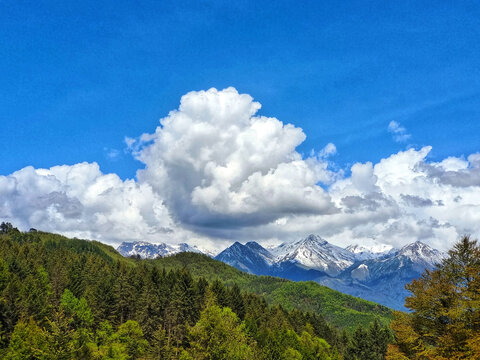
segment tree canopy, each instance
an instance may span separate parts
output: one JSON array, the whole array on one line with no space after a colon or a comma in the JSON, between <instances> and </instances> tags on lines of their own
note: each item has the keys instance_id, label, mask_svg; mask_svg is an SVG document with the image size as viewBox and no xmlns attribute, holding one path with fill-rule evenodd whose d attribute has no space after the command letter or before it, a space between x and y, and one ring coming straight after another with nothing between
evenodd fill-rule
<instances>
[{"instance_id":1,"label":"tree canopy","mask_svg":"<svg viewBox=\"0 0 480 360\"><path fill-rule=\"evenodd\" d=\"M480 248L476 240L472 240L469 236L465 236L448 252L448 256L432 271L426 271L420 279L412 281L406 288L413 294L406 299L406 306L412 310L412 314L396 313L392 326L397 344L389 346L387 357L390 360L415 359L480 359Z\"/></svg>"}]
</instances>

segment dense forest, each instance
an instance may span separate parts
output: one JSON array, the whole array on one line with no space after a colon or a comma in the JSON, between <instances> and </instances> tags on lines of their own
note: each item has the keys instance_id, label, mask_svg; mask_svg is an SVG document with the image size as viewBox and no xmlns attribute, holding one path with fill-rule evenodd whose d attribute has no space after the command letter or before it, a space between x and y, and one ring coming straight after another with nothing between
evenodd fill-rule
<instances>
[{"instance_id":1,"label":"dense forest","mask_svg":"<svg viewBox=\"0 0 480 360\"><path fill-rule=\"evenodd\" d=\"M411 313L396 312L390 330L385 324L389 321L391 312L386 308L327 289L311 282L295 283L281 279L249 275L202 255L189 253L153 260L123 258L112 248L99 242L65 238L59 235L36 231L20 232L9 223L1 223L0 228L0 359L306 359L368 360L447 359L480 359L480 250L476 242L465 237L449 252L449 256L433 270L407 286L412 294L405 302Z\"/></svg>"},{"instance_id":2,"label":"dense forest","mask_svg":"<svg viewBox=\"0 0 480 360\"><path fill-rule=\"evenodd\" d=\"M185 266L165 268L157 261L143 261L123 258L111 248L98 242L73 239L37 231L21 232L5 222L0 229L0 358L11 359L383 359L391 336L390 331L379 322L373 321L369 327L359 327L350 334L331 325L320 314L268 304L264 297L242 289L235 283L224 284L219 278L194 277Z\"/></svg>"},{"instance_id":3,"label":"dense forest","mask_svg":"<svg viewBox=\"0 0 480 360\"><path fill-rule=\"evenodd\" d=\"M296 282L276 277L252 275L203 255L195 253L180 253L173 256L169 256L150 261L161 268L172 269L187 268L194 277L202 277L210 281L219 279L226 285L237 284L242 290L261 295L269 304L280 305L288 309L296 309L321 315L331 324L339 328L346 329L348 333L352 333L358 326L367 327L376 320L385 325L389 325L393 317L392 310L384 306L345 294L321 285L313 281L306 281Z\"/></svg>"}]
</instances>

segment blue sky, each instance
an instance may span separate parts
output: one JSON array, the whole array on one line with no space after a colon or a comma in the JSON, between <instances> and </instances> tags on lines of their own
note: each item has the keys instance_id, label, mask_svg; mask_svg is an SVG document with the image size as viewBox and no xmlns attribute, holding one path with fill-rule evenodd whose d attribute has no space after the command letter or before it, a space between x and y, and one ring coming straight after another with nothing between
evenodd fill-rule
<instances>
[{"instance_id":1,"label":"blue sky","mask_svg":"<svg viewBox=\"0 0 480 360\"><path fill-rule=\"evenodd\" d=\"M31 1L5 0L0 2L0 217L27 231L30 227L117 244L125 240L187 242L217 250L236 240L275 244L315 233L338 245L383 243L398 247L418 239L445 250L464 233L480 237L480 7L479 1L190 1ZM126 137L136 140L127 150ZM329 156L317 156L327 146Z\"/></svg>"},{"instance_id":2,"label":"blue sky","mask_svg":"<svg viewBox=\"0 0 480 360\"><path fill-rule=\"evenodd\" d=\"M333 159L339 168L347 169L355 162L376 161L408 146L432 145L431 159L467 155L480 150L480 4L475 1L398 2L278 1L239 1L234 3L219 1L166 2L162 1L120 2L116 1L40 2L7 0L0 3L0 76L0 154L0 173L5 175L28 165L39 167L97 161L103 172L115 172L123 178L132 178L141 164L124 152L124 137L154 131L159 119L178 106L180 97L188 91L233 86L240 92L249 94L263 105L261 113L302 128L308 137L298 150L306 153L332 142L338 147ZM402 125L411 136L408 141L396 143L386 129L392 120ZM113 160L106 155L113 150L121 154Z\"/></svg>"}]
</instances>

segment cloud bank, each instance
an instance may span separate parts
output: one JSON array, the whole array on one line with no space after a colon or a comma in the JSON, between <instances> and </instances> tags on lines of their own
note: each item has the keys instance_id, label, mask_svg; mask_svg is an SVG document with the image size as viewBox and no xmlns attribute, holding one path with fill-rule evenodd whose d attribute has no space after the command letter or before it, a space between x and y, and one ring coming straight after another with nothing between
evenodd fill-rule
<instances>
[{"instance_id":1,"label":"cloud bank","mask_svg":"<svg viewBox=\"0 0 480 360\"><path fill-rule=\"evenodd\" d=\"M121 180L116 174L103 174L96 163L56 166L49 169L25 168L6 176L0 176L0 220L10 221L23 229L34 228L113 243L129 240L139 240L176 242L187 241L209 248L222 247L232 240L254 240L269 243L295 239L310 233L317 233L337 244L380 242L397 246L419 239L445 250L463 233L480 234L480 154L471 154L467 159L451 157L439 162L428 161L429 147L398 152L376 163L357 163L352 166L350 177L330 169L328 157L336 152L335 144L328 144L320 151L305 157L295 150L307 138L301 129L272 117L257 115L261 105L246 94L239 94L233 87L220 91L215 89L189 93L183 96L178 109L170 112L153 132L125 140L134 156L145 165L138 171L136 180ZM393 136L406 137L406 130L397 123L390 123Z\"/></svg>"}]
</instances>

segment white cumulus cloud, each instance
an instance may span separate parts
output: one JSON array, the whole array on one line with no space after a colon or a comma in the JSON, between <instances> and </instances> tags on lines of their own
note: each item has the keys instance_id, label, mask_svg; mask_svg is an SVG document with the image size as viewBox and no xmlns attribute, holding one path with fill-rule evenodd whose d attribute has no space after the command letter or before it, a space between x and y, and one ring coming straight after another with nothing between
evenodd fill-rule
<instances>
[{"instance_id":1,"label":"white cumulus cloud","mask_svg":"<svg viewBox=\"0 0 480 360\"><path fill-rule=\"evenodd\" d=\"M0 178L0 221L9 221L23 229L34 228L113 243L129 240L165 241L175 243L185 241L211 249L223 247L233 240L254 240L270 244L296 239L310 233L317 233L335 244L344 245L355 243L383 243L398 246L420 239L445 250L464 233L480 237L480 153L472 154L466 157L451 157L435 162L428 159L431 147L401 151L379 161L353 164L350 176L330 170L328 157L336 153L335 145L329 144L305 157L295 150L307 138L302 129L274 118L259 115L260 104L247 94L239 94L233 87L220 91L215 89L188 93L182 97L179 108L170 112L153 132L135 138L125 137L126 145L145 166L137 172L137 179L123 180L114 174L103 174L96 163L55 166L49 169L25 168ZM389 128L398 141L405 141L410 136L400 124L391 121Z\"/></svg>"},{"instance_id":2,"label":"white cumulus cloud","mask_svg":"<svg viewBox=\"0 0 480 360\"><path fill-rule=\"evenodd\" d=\"M130 146L135 149L137 158L145 164L145 168L137 173L140 183L148 183L161 195L172 212L183 224L207 231L211 228L247 226L268 223L286 215L297 214L328 214L336 211L329 196L319 184L331 182L334 174L329 171L323 157L336 151L334 145L330 143L320 154L304 159L295 149L306 137L302 130L290 124L285 124L275 118L255 115L262 106L246 94L239 94L233 87L220 91L212 89L207 91L191 92L182 97L179 109L174 111L160 121L160 125L153 134L143 134L136 143L130 142Z\"/></svg>"},{"instance_id":3,"label":"white cumulus cloud","mask_svg":"<svg viewBox=\"0 0 480 360\"><path fill-rule=\"evenodd\" d=\"M56 166L49 169L37 169L27 167L7 176L0 176L0 220L9 221L24 229L32 227L47 231L60 232L67 235L95 239L111 243L129 240L174 240L175 236L181 236L171 219L168 211L163 202L148 184L140 184L132 180L122 181L116 174L102 174L97 163L81 163L71 166Z\"/></svg>"}]
</instances>

